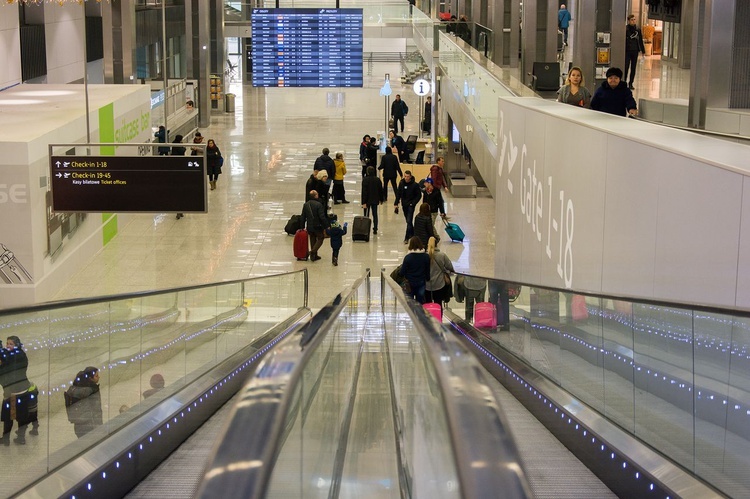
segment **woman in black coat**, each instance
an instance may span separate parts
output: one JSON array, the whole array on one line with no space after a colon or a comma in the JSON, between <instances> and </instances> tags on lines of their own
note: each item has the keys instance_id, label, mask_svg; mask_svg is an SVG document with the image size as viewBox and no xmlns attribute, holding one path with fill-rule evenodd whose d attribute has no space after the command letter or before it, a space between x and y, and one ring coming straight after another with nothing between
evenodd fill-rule
<instances>
[{"instance_id":1,"label":"woman in black coat","mask_svg":"<svg viewBox=\"0 0 750 499\"><path fill-rule=\"evenodd\" d=\"M213 139L208 139L206 150L207 162L207 172L209 179L211 190L215 190L218 177L222 172L221 168L223 161L221 152Z\"/></svg>"},{"instance_id":2,"label":"woman in black coat","mask_svg":"<svg viewBox=\"0 0 750 499\"><path fill-rule=\"evenodd\" d=\"M372 211L373 225L373 234L377 234L378 230L378 206L384 199L384 192L383 185L380 179L376 176L376 172L374 166L368 166L366 170L366 175L362 182L361 197L361 203L365 211L365 217L369 216L371 210Z\"/></svg>"},{"instance_id":3,"label":"woman in black coat","mask_svg":"<svg viewBox=\"0 0 750 499\"><path fill-rule=\"evenodd\" d=\"M66 392L66 402L69 421L73 423L76 436L80 438L103 424L103 415L101 405L101 397L99 383L99 370L95 367L88 367L77 374L72 386Z\"/></svg>"},{"instance_id":4,"label":"woman in black coat","mask_svg":"<svg viewBox=\"0 0 750 499\"><path fill-rule=\"evenodd\" d=\"M422 203L419 208L419 212L415 218L413 223L414 229L414 235L419 238L423 245L423 247L427 247L430 237L434 237L438 239L435 234L432 222L430 207L428 203Z\"/></svg>"},{"instance_id":5,"label":"woman in black coat","mask_svg":"<svg viewBox=\"0 0 750 499\"><path fill-rule=\"evenodd\" d=\"M25 444L25 435L28 423L33 423L32 435L37 433L38 390L32 386L27 377L28 359L20 339L16 336L9 336L7 339L6 348L0 351L0 383L3 387L3 402L0 417L3 422L2 445L10 445L9 437L15 419L19 426L17 436L14 440L17 444Z\"/></svg>"}]
</instances>

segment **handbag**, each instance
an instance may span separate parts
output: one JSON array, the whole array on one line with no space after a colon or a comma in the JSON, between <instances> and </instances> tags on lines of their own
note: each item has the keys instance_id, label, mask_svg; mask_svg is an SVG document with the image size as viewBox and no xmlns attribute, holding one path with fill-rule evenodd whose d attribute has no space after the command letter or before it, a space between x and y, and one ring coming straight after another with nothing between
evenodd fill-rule
<instances>
[{"instance_id":1,"label":"handbag","mask_svg":"<svg viewBox=\"0 0 750 499\"><path fill-rule=\"evenodd\" d=\"M447 288L445 296L448 302L453 296L453 284L451 278L449 274L437 260L438 259L433 259L438 266L442 272L444 280L444 288L448 287Z\"/></svg>"},{"instance_id":2,"label":"handbag","mask_svg":"<svg viewBox=\"0 0 750 499\"><path fill-rule=\"evenodd\" d=\"M404 276L400 275L401 265L399 265L391 272L390 276L403 290L407 294L411 294L412 290L409 282Z\"/></svg>"}]
</instances>

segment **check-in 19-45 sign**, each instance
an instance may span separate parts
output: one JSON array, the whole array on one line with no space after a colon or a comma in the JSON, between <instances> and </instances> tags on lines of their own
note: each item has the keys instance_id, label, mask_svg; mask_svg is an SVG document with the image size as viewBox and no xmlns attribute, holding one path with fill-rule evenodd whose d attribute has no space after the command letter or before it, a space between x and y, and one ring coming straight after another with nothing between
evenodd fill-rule
<instances>
[{"instance_id":1,"label":"check-in 19-45 sign","mask_svg":"<svg viewBox=\"0 0 750 499\"><path fill-rule=\"evenodd\" d=\"M204 159L200 156L51 156L51 180L52 208L54 212L207 212Z\"/></svg>"}]
</instances>

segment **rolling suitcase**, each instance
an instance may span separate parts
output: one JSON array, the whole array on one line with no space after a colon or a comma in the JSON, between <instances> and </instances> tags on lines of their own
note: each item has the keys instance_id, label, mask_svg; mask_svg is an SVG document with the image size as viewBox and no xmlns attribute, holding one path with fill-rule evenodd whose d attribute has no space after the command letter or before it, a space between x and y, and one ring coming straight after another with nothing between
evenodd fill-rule
<instances>
[{"instance_id":1,"label":"rolling suitcase","mask_svg":"<svg viewBox=\"0 0 750 499\"><path fill-rule=\"evenodd\" d=\"M369 217L359 216L354 217L352 232L352 241L360 241L369 242L370 238L370 234L372 221Z\"/></svg>"},{"instance_id":2,"label":"rolling suitcase","mask_svg":"<svg viewBox=\"0 0 750 499\"><path fill-rule=\"evenodd\" d=\"M308 232L304 229L300 229L295 233L293 246L294 248L294 256L300 261L306 261L308 258Z\"/></svg>"},{"instance_id":3,"label":"rolling suitcase","mask_svg":"<svg viewBox=\"0 0 750 499\"><path fill-rule=\"evenodd\" d=\"M458 225L454 223L450 223L444 220L443 221L445 225L445 230L447 234L452 241L457 241L461 242L464 240L465 234Z\"/></svg>"},{"instance_id":4,"label":"rolling suitcase","mask_svg":"<svg viewBox=\"0 0 750 499\"><path fill-rule=\"evenodd\" d=\"M424 309L435 317L439 321L437 322L442 322L442 308L440 304L436 303L426 303L422 305Z\"/></svg>"},{"instance_id":5,"label":"rolling suitcase","mask_svg":"<svg viewBox=\"0 0 750 499\"><path fill-rule=\"evenodd\" d=\"M479 328L493 328L497 326L497 321L496 308L494 304L489 302L479 302L474 304L474 327Z\"/></svg>"},{"instance_id":6,"label":"rolling suitcase","mask_svg":"<svg viewBox=\"0 0 750 499\"><path fill-rule=\"evenodd\" d=\"M289 235L294 236L299 229L302 228L301 225L302 219L300 215L292 215L291 217L285 226L284 231Z\"/></svg>"}]
</instances>

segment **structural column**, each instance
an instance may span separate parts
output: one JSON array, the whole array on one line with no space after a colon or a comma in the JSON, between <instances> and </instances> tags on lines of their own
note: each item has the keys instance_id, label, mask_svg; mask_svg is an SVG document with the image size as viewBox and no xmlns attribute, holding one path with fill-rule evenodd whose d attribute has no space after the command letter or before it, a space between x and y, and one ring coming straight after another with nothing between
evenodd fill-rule
<instances>
[{"instance_id":1,"label":"structural column","mask_svg":"<svg viewBox=\"0 0 750 499\"><path fill-rule=\"evenodd\" d=\"M587 87L593 92L605 78L596 78L596 67L617 67L624 70L625 56L625 36L627 20L627 0L578 0L573 21L575 38L572 62L575 66L581 67ZM597 48L606 48L609 47L609 64L598 63ZM609 33L609 45L597 41L597 33ZM591 15L586 13L593 13L593 20Z\"/></svg>"},{"instance_id":2,"label":"structural column","mask_svg":"<svg viewBox=\"0 0 750 499\"><path fill-rule=\"evenodd\" d=\"M135 2L127 0L112 0L108 2L102 2L103 43L104 51L104 77L105 83L114 84L135 83L135 55L136 41Z\"/></svg>"},{"instance_id":3,"label":"structural column","mask_svg":"<svg viewBox=\"0 0 750 499\"><path fill-rule=\"evenodd\" d=\"M745 0L695 0L693 14L693 36L689 106L689 127L704 128L706 120L706 108L750 108L750 3Z\"/></svg>"}]
</instances>

